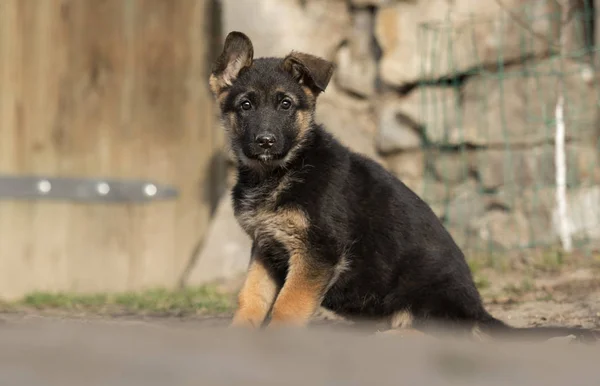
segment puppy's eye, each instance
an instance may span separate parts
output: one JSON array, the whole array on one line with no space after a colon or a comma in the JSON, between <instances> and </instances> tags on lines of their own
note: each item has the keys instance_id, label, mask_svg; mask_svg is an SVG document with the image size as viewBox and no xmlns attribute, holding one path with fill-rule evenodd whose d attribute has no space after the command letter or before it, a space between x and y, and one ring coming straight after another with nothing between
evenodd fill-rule
<instances>
[{"instance_id":1,"label":"puppy's eye","mask_svg":"<svg viewBox=\"0 0 600 386\"><path fill-rule=\"evenodd\" d=\"M246 100L241 103L241 108L244 110L250 110L252 108L252 104L247 100Z\"/></svg>"},{"instance_id":2,"label":"puppy's eye","mask_svg":"<svg viewBox=\"0 0 600 386\"><path fill-rule=\"evenodd\" d=\"M289 99L285 98L281 101L280 105L282 109L287 110L292 106L292 102Z\"/></svg>"}]
</instances>

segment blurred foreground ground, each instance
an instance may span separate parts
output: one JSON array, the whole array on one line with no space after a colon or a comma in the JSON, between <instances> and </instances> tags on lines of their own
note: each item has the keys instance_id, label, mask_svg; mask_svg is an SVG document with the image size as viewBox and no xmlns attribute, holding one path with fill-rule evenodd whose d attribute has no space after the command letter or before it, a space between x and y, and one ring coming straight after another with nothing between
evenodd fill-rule
<instances>
[{"instance_id":1,"label":"blurred foreground ground","mask_svg":"<svg viewBox=\"0 0 600 386\"><path fill-rule=\"evenodd\" d=\"M39 385L73 386L120 385L136 386L171 385L395 385L403 384L428 385L452 384L457 385L597 385L600 378L598 367L600 346L569 345L562 342L548 342L532 345L497 343L472 343L457 341L424 339L419 337L399 338L392 336L354 334L343 330L321 329L251 333L212 327L200 328L169 328L169 324L86 321L29 318L19 321L7 321L0 329L0 384L4 386Z\"/></svg>"},{"instance_id":2,"label":"blurred foreground ground","mask_svg":"<svg viewBox=\"0 0 600 386\"><path fill-rule=\"evenodd\" d=\"M591 347L560 340L529 345L494 342L479 343L414 336L383 335L348 328L343 321L328 319L325 314L318 315L310 329L304 331L245 333L225 329L232 312L220 302L213 302L215 309L199 312L180 310L154 312L108 312L95 309L20 306L0 314L0 385L131 385L328 385L469 384L488 385L600 385L600 344ZM600 265L595 259L565 264L547 264L531 269L505 271L506 267L472 266L487 307L494 315L516 326L551 324L600 328ZM220 288L232 298L240 284L240 280L227 283Z\"/></svg>"}]
</instances>

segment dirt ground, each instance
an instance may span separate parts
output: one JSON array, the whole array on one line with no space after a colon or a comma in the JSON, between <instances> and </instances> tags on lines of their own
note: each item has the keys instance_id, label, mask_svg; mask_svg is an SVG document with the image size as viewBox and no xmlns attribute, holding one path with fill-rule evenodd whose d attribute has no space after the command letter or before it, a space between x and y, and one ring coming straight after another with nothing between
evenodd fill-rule
<instances>
[{"instance_id":1,"label":"dirt ground","mask_svg":"<svg viewBox=\"0 0 600 386\"><path fill-rule=\"evenodd\" d=\"M592 259L575 260L570 264L532 269L512 269L508 271L489 267L475 269L474 274L477 280L487 282L480 289L487 309L495 316L514 326L559 325L600 329L600 261ZM37 310L22 309L9 313L0 313L0 322L5 321L16 322L28 320L60 319L92 320L113 323L139 323L196 329L207 327L222 327L228 325L232 313L192 315L181 315L165 313L158 315L123 314L115 315L97 315L83 312L79 313L59 310L48 310L41 312ZM315 317L313 326L346 326L348 323L327 312L319 312ZM244 278L239 278L233 281L221 284L221 290L227 292L233 299Z\"/></svg>"},{"instance_id":2,"label":"dirt ground","mask_svg":"<svg viewBox=\"0 0 600 386\"><path fill-rule=\"evenodd\" d=\"M538 273L534 275L512 275L506 278L496 272L489 279L492 283L489 288L481 290L487 309L495 316L514 326L558 325L579 326L589 328L600 328L600 269L597 264L584 268L566 267L559 272L543 273Z\"/></svg>"},{"instance_id":3,"label":"dirt ground","mask_svg":"<svg viewBox=\"0 0 600 386\"><path fill-rule=\"evenodd\" d=\"M486 307L493 315L514 326L561 325L600 328L600 265L595 262L591 264L573 265L550 271L538 271L531 273L513 273L509 275L497 272L488 272L489 287L481 290Z\"/></svg>"}]
</instances>

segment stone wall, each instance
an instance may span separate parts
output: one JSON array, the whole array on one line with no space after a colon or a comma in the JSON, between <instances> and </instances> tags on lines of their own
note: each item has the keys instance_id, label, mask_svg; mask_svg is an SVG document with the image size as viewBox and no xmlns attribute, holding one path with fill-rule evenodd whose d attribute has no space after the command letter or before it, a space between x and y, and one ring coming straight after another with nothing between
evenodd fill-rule
<instances>
[{"instance_id":1,"label":"stone wall","mask_svg":"<svg viewBox=\"0 0 600 386\"><path fill-rule=\"evenodd\" d=\"M504 8L494 1L469 1L424 0L418 1L369 2L374 8L374 35L381 51L377 64L377 89L374 101L377 126L375 143L387 166L425 199L442 219L460 246L500 250L555 244L558 240L555 213L555 114L559 80L563 81L566 104L565 119L567 134L566 158L571 229L577 239L597 238L600 224L597 184L600 177L598 162L598 87L590 36L594 13L590 2L580 2L568 25L561 31L559 7L555 1L535 0L502 1ZM564 37L563 56L558 45L562 31Z\"/></svg>"},{"instance_id":2,"label":"stone wall","mask_svg":"<svg viewBox=\"0 0 600 386\"><path fill-rule=\"evenodd\" d=\"M335 62L337 68L331 85L320 98L317 119L353 149L375 158L424 198L444 221L461 247L510 248L557 242L553 221L554 205L554 113L557 96L557 74L566 74L568 178L572 211L582 217L574 219L574 230L592 235L598 232L599 179L597 141L598 136L597 111L598 91L588 52L591 21L576 12L565 30L565 49L575 57L565 62L556 59L559 20L555 0L503 0L504 8L489 0L222 0L223 34L233 30L245 31L255 43L255 56L283 56L293 49L317 54Z\"/></svg>"}]
</instances>

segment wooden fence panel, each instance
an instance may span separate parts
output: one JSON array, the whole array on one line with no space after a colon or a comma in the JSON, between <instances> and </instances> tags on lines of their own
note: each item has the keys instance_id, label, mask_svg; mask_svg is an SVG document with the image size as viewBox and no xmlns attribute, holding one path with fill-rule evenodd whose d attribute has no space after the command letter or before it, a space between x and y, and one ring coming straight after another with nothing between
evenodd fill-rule
<instances>
[{"instance_id":1,"label":"wooden fence panel","mask_svg":"<svg viewBox=\"0 0 600 386\"><path fill-rule=\"evenodd\" d=\"M138 179L147 179L177 186L181 195L175 200L138 204L111 204L0 200L0 297L13 298L33 290L116 291L175 285L209 221L212 196L204 194L207 181L214 181L212 165L219 148L219 135L213 123L212 104L205 78L210 37L206 36L207 0L1 0L0 9L0 174L38 174L51 176Z\"/></svg>"}]
</instances>

